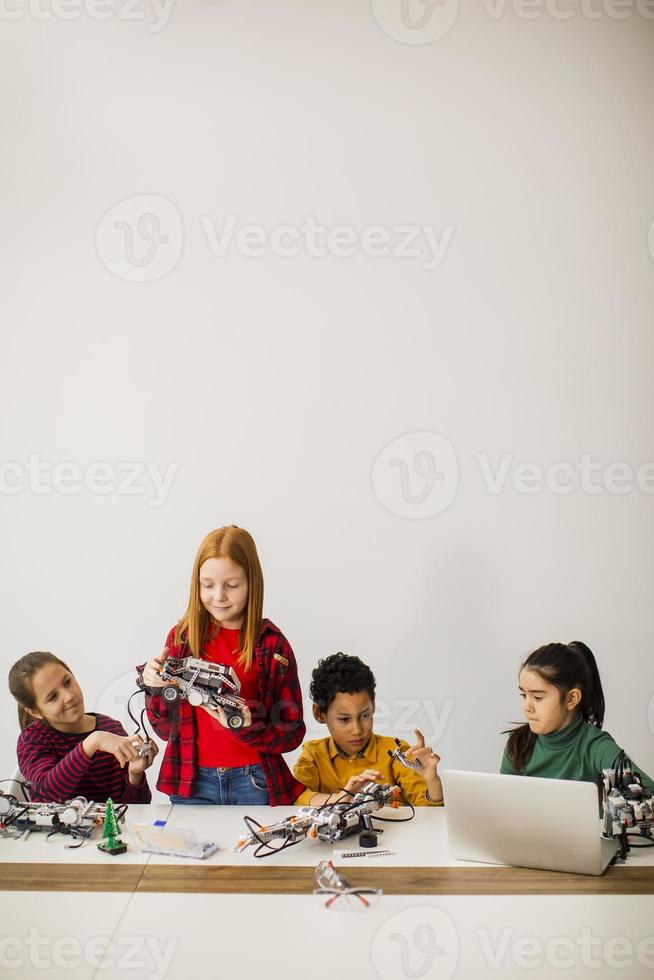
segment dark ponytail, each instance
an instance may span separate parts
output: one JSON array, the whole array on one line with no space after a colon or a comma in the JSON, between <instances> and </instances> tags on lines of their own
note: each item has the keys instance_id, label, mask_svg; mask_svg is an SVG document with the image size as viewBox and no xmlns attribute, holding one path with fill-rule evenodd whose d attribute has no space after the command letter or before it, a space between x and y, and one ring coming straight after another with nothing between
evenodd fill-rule
<instances>
[{"instance_id":1,"label":"dark ponytail","mask_svg":"<svg viewBox=\"0 0 654 980\"><path fill-rule=\"evenodd\" d=\"M70 668L61 660L52 653L39 651L29 653L20 658L10 669L8 677L9 690L18 703L18 717L21 730L25 729L34 719L27 709L33 709L35 705L35 700L32 688L32 678L35 673L47 664L54 663L58 664L71 674Z\"/></svg>"},{"instance_id":2,"label":"dark ponytail","mask_svg":"<svg viewBox=\"0 0 654 980\"><path fill-rule=\"evenodd\" d=\"M569 649L575 650L585 663L587 671L587 678L580 684L572 684L573 687L580 686L582 693L582 699L579 708L585 720L590 722L601 729L603 724L605 711L605 700L599 672L595 658L589 647L581 641L574 641L568 644Z\"/></svg>"},{"instance_id":3,"label":"dark ponytail","mask_svg":"<svg viewBox=\"0 0 654 980\"><path fill-rule=\"evenodd\" d=\"M605 701L599 673L594 655L588 646L579 640L567 644L553 643L542 646L527 657L519 670L529 669L560 690L563 698L573 688L579 688L582 694L578 709L584 720L601 728L604 720ZM509 735L506 751L515 772L521 773L532 755L536 737L528 724L524 724L503 733Z\"/></svg>"}]
</instances>

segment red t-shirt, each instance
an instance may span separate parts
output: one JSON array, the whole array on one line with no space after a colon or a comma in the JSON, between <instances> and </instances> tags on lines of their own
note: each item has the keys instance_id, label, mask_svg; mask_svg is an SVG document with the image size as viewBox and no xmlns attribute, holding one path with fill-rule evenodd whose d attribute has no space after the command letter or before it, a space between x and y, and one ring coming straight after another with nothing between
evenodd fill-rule
<instances>
[{"instance_id":1,"label":"red t-shirt","mask_svg":"<svg viewBox=\"0 0 654 980\"><path fill-rule=\"evenodd\" d=\"M195 707L197 727L197 765L204 767L238 767L260 763L259 752L241 740L235 734L209 715L203 708ZM252 709L258 704L259 696L256 661L248 672L237 662L240 637L240 630L221 628L215 637L205 643L203 651L203 659L233 667L241 683L240 697L244 699Z\"/></svg>"}]
</instances>

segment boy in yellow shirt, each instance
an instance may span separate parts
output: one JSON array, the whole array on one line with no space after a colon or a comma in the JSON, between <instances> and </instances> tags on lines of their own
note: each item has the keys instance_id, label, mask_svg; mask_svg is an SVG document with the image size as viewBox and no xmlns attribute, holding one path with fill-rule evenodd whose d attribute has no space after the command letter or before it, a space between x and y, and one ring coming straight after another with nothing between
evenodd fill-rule
<instances>
[{"instance_id":1,"label":"boy in yellow shirt","mask_svg":"<svg viewBox=\"0 0 654 980\"><path fill-rule=\"evenodd\" d=\"M443 805L442 787L437 768L440 758L425 743L421 731L415 730L417 743L410 748L406 742L399 743L408 760L420 762L419 770L408 768L388 754L397 747L394 738L377 735L372 731L375 706L375 679L371 669L359 659L339 652L320 661L312 674L310 689L314 718L328 727L329 737L305 742L294 770L294 776L307 787L295 802L301 805L320 806L328 802L345 802L366 783L372 780L401 786L403 801L415 805Z\"/></svg>"}]
</instances>

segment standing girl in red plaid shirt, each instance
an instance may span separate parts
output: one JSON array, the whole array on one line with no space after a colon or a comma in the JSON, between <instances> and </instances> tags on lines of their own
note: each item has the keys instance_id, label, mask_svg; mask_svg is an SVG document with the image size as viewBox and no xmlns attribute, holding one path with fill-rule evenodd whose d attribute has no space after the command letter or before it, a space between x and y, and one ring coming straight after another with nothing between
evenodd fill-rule
<instances>
[{"instance_id":1,"label":"standing girl in red plaid shirt","mask_svg":"<svg viewBox=\"0 0 654 980\"><path fill-rule=\"evenodd\" d=\"M169 633L162 654L138 668L143 686L150 688L164 687L159 671L167 658L193 657L231 666L241 681L240 695L246 702L244 725L238 730L230 729L223 708L213 709L206 705L192 706L185 698L169 703L159 693L146 694L146 706L153 729L167 744L157 786L174 803L202 804L269 805L291 804L304 789L293 777L281 754L299 746L305 734L301 693L294 653L285 637L271 621L263 618L263 576L254 540L248 532L234 525L211 531L201 543L194 562L188 606L183 617Z\"/></svg>"}]
</instances>

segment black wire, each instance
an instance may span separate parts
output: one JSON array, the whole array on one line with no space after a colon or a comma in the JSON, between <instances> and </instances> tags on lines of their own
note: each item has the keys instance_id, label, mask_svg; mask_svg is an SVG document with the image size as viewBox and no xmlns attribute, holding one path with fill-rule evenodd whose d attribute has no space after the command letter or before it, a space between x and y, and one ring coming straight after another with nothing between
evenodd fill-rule
<instances>
[{"instance_id":1,"label":"black wire","mask_svg":"<svg viewBox=\"0 0 654 980\"><path fill-rule=\"evenodd\" d=\"M84 831L71 832L71 836L75 839L79 839L79 843L75 844L69 844L65 845L67 848L74 849L81 847L88 840L92 833L93 827L91 827Z\"/></svg>"},{"instance_id":2,"label":"black wire","mask_svg":"<svg viewBox=\"0 0 654 980\"><path fill-rule=\"evenodd\" d=\"M412 820L415 816L416 811L414 805L407 801L405 805L409 807L412 811L411 816L403 818L397 818L381 817L373 814L373 819L382 822L408 822Z\"/></svg>"},{"instance_id":3,"label":"black wire","mask_svg":"<svg viewBox=\"0 0 654 980\"><path fill-rule=\"evenodd\" d=\"M263 840L256 831L263 829L263 825L250 816L244 815L244 821L252 834L259 843L252 855L257 858L263 858L279 852L300 842L303 838L293 840L286 838L280 846L275 846L270 842ZM259 853L262 849L266 849L267 853Z\"/></svg>"},{"instance_id":4,"label":"black wire","mask_svg":"<svg viewBox=\"0 0 654 980\"><path fill-rule=\"evenodd\" d=\"M261 859L283 851L283 850L296 845L302 842L303 838L299 838L295 840L291 840L290 838L286 838L280 847L273 847L270 843L262 841L257 847L253 853L253 857ZM259 853L262 849L266 847L267 851L263 853Z\"/></svg>"},{"instance_id":5,"label":"black wire","mask_svg":"<svg viewBox=\"0 0 654 980\"><path fill-rule=\"evenodd\" d=\"M406 805L412 808L412 813L411 817L401 819L389 818L378 817L375 811L369 812L372 819L384 822L407 822L415 817L415 809L408 801ZM360 806L362 801L356 802L353 801L349 804L345 805L345 808L341 812L343 815ZM364 793L360 792L356 795L360 795L367 799L379 802L373 794L369 793ZM317 809L321 810L326 806L333 806L337 804L333 803L331 804L324 804ZM348 791L341 787L341 791L352 795Z\"/></svg>"},{"instance_id":6,"label":"black wire","mask_svg":"<svg viewBox=\"0 0 654 980\"><path fill-rule=\"evenodd\" d=\"M26 791L25 787L29 787L30 784L28 782L11 778L10 778L0 780L0 783L12 782L17 783L20 787L23 794L26 802L32 802L27 792Z\"/></svg>"},{"instance_id":7,"label":"black wire","mask_svg":"<svg viewBox=\"0 0 654 980\"><path fill-rule=\"evenodd\" d=\"M24 806L22 810L20 810L6 821L3 822L5 827L13 825L19 818L29 811L29 806Z\"/></svg>"},{"instance_id":8,"label":"black wire","mask_svg":"<svg viewBox=\"0 0 654 980\"><path fill-rule=\"evenodd\" d=\"M127 711L130 718L136 727L135 735L139 735L142 730L145 742L152 739L148 732L145 722L145 718L147 711L146 707L142 708L139 722L132 712L130 705L131 702L134 697L144 692L139 688L130 695L127 704Z\"/></svg>"}]
</instances>

